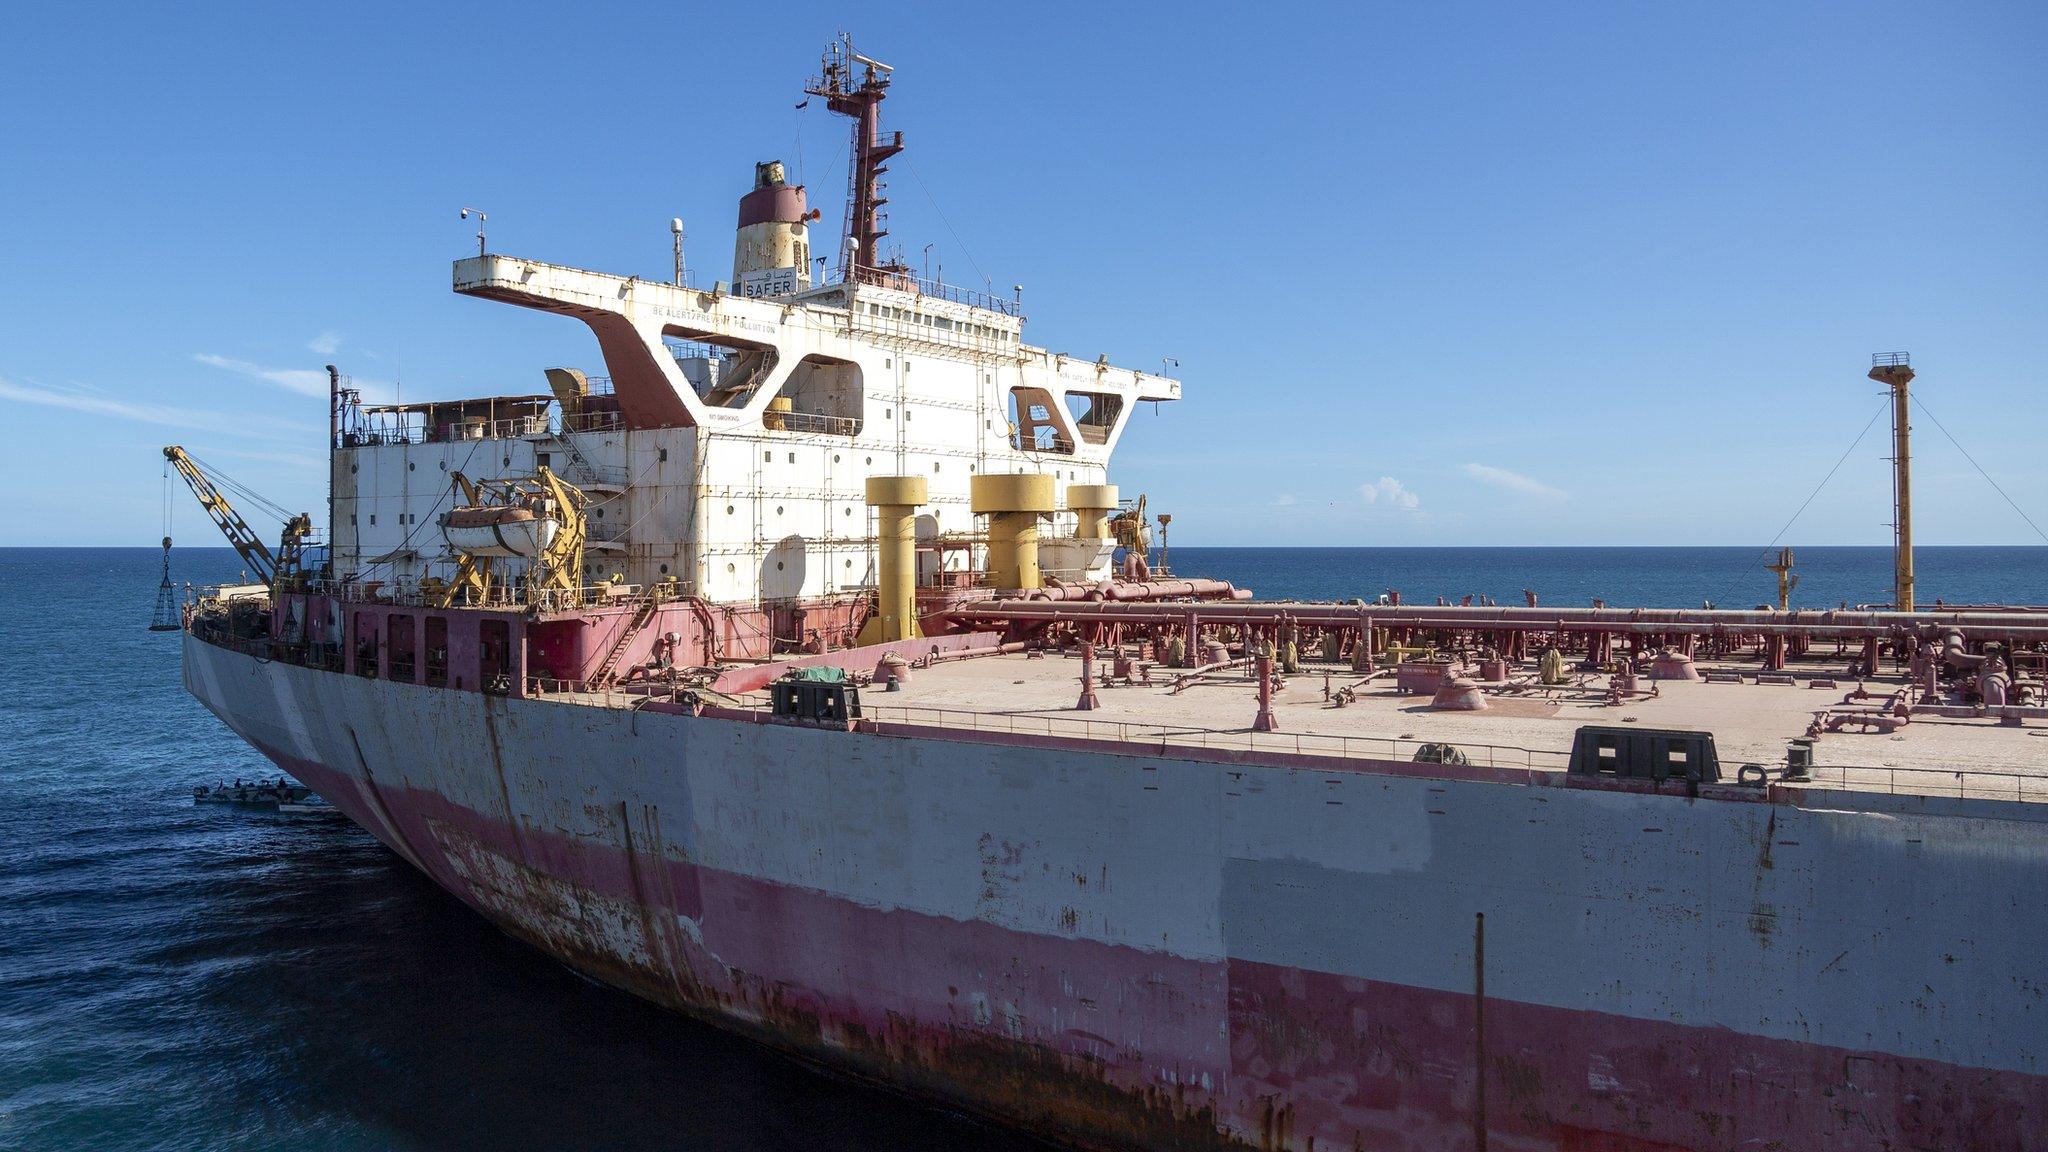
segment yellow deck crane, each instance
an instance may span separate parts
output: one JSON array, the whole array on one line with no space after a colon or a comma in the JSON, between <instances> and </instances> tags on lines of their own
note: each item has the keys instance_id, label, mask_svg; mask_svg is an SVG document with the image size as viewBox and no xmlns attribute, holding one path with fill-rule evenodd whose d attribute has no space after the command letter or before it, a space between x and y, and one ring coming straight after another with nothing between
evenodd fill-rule
<instances>
[{"instance_id":1,"label":"yellow deck crane","mask_svg":"<svg viewBox=\"0 0 2048 1152\"><path fill-rule=\"evenodd\" d=\"M186 482L203 509L242 558L251 576L262 583L274 587L295 582L303 577L303 549L313 529L310 515L302 512L286 521L276 553L267 547L190 455L180 446L173 445L163 448L164 457Z\"/></svg>"}]
</instances>

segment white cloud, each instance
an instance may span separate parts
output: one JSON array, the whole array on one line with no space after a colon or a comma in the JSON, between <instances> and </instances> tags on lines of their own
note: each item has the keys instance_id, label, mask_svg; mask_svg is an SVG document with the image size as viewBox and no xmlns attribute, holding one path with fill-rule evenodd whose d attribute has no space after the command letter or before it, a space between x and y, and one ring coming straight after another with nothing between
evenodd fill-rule
<instances>
[{"instance_id":1,"label":"white cloud","mask_svg":"<svg viewBox=\"0 0 2048 1152\"><path fill-rule=\"evenodd\" d=\"M63 409L162 426L269 439L319 437L323 431L315 426L240 413L226 413L127 401L93 389L51 387L19 384L0 378L0 399Z\"/></svg>"},{"instance_id":2,"label":"white cloud","mask_svg":"<svg viewBox=\"0 0 2048 1152\"><path fill-rule=\"evenodd\" d=\"M211 456L237 458L283 465L315 473L326 466L319 458L308 454L277 451L254 451L212 447L193 450Z\"/></svg>"},{"instance_id":3,"label":"white cloud","mask_svg":"<svg viewBox=\"0 0 2048 1152\"><path fill-rule=\"evenodd\" d=\"M1565 491L1522 474L1507 469L1476 463L1466 463L1462 470L1469 476L1481 482L1507 490L1550 500L1563 500L1568 495Z\"/></svg>"},{"instance_id":4,"label":"white cloud","mask_svg":"<svg viewBox=\"0 0 2048 1152\"><path fill-rule=\"evenodd\" d=\"M329 380L325 371L314 369L273 368L209 353L196 353L193 358L201 363L281 387L304 395L323 397L328 396Z\"/></svg>"},{"instance_id":5,"label":"white cloud","mask_svg":"<svg viewBox=\"0 0 2048 1152\"><path fill-rule=\"evenodd\" d=\"M339 350L342 344L342 335L334 330L324 330L307 345L308 349L318 355L325 356L331 356Z\"/></svg>"},{"instance_id":6,"label":"white cloud","mask_svg":"<svg viewBox=\"0 0 2048 1152\"><path fill-rule=\"evenodd\" d=\"M1297 498L1291 494L1283 493L1275 497L1272 503L1276 507L1282 507L1291 506L1297 503Z\"/></svg>"},{"instance_id":7,"label":"white cloud","mask_svg":"<svg viewBox=\"0 0 2048 1152\"><path fill-rule=\"evenodd\" d=\"M1360 486L1360 495L1366 503L1413 511L1419 507L1419 496L1404 486L1402 482L1390 476L1382 476L1379 480Z\"/></svg>"}]
</instances>

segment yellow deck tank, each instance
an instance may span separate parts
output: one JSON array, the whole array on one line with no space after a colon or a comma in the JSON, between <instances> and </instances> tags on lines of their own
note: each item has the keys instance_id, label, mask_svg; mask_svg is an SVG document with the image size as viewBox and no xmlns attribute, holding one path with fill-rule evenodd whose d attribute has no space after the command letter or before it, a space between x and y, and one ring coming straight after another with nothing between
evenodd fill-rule
<instances>
[{"instance_id":1,"label":"yellow deck tank","mask_svg":"<svg viewBox=\"0 0 2048 1152\"><path fill-rule=\"evenodd\" d=\"M866 480L866 503L878 511L878 604L875 634L863 633L862 642L893 641L920 636L915 603L915 510L928 501L928 484L923 476L873 476Z\"/></svg>"},{"instance_id":2,"label":"yellow deck tank","mask_svg":"<svg viewBox=\"0 0 2048 1152\"><path fill-rule=\"evenodd\" d=\"M1031 589L1043 586L1038 553L1039 519L1056 511L1055 482L1050 473L980 474L972 478L970 490L972 512L988 517L987 569L990 586L1002 588Z\"/></svg>"}]
</instances>

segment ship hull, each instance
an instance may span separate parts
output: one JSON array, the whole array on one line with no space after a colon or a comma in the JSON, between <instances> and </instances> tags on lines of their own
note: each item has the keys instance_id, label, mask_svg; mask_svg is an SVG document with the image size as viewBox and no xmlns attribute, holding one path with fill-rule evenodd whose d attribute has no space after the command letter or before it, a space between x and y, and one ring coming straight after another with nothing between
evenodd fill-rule
<instances>
[{"instance_id":1,"label":"ship hull","mask_svg":"<svg viewBox=\"0 0 2048 1152\"><path fill-rule=\"evenodd\" d=\"M2048 933L2038 899L2048 822L2034 804L1812 793L1797 803L1735 802L1416 775L1406 770L1193 760L1039 740L852 732L506 698L379 681L251 658L185 636L186 686L232 728L473 909L592 977L834 1067L1076 1143L1109 1147L1652 1150L2048 1148Z\"/></svg>"}]
</instances>

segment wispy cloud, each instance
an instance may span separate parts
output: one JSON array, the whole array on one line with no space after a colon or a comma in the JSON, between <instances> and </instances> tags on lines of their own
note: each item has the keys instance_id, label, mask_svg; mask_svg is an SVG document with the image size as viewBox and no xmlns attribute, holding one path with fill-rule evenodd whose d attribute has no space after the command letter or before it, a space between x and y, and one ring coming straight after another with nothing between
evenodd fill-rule
<instances>
[{"instance_id":1,"label":"wispy cloud","mask_svg":"<svg viewBox=\"0 0 2048 1152\"><path fill-rule=\"evenodd\" d=\"M123 400L96 389L19 384L0 377L0 399L50 407L162 426L265 439L294 439L320 436L323 431L316 426L241 413L227 413Z\"/></svg>"},{"instance_id":2,"label":"wispy cloud","mask_svg":"<svg viewBox=\"0 0 2048 1152\"><path fill-rule=\"evenodd\" d=\"M1463 466L1463 471L1472 478L1486 484L1506 490L1550 500L1564 500L1568 494L1563 490L1530 477L1507 469L1476 463L1468 463Z\"/></svg>"},{"instance_id":3,"label":"wispy cloud","mask_svg":"<svg viewBox=\"0 0 2048 1152\"><path fill-rule=\"evenodd\" d=\"M324 462L317 457L309 454L280 451L252 451L216 447L193 450L211 456L224 457L278 464L312 472L317 472L325 467Z\"/></svg>"},{"instance_id":4,"label":"wispy cloud","mask_svg":"<svg viewBox=\"0 0 2048 1152\"><path fill-rule=\"evenodd\" d=\"M1405 510L1416 510L1419 506L1419 496L1394 477L1383 476L1376 481L1361 485L1360 494L1365 503Z\"/></svg>"},{"instance_id":5,"label":"wispy cloud","mask_svg":"<svg viewBox=\"0 0 2048 1152\"><path fill-rule=\"evenodd\" d=\"M330 329L323 331L306 345L309 350L320 356L332 356L341 348L343 341L340 333Z\"/></svg>"},{"instance_id":6,"label":"wispy cloud","mask_svg":"<svg viewBox=\"0 0 2048 1152\"><path fill-rule=\"evenodd\" d=\"M304 395L323 397L328 396L329 382L327 374L321 370L271 367L209 353L195 353L193 357L197 362L280 387Z\"/></svg>"},{"instance_id":7,"label":"wispy cloud","mask_svg":"<svg viewBox=\"0 0 2048 1152\"><path fill-rule=\"evenodd\" d=\"M1274 507L1285 507L1297 504L1297 499L1293 494L1283 493L1276 496L1272 502Z\"/></svg>"}]
</instances>

